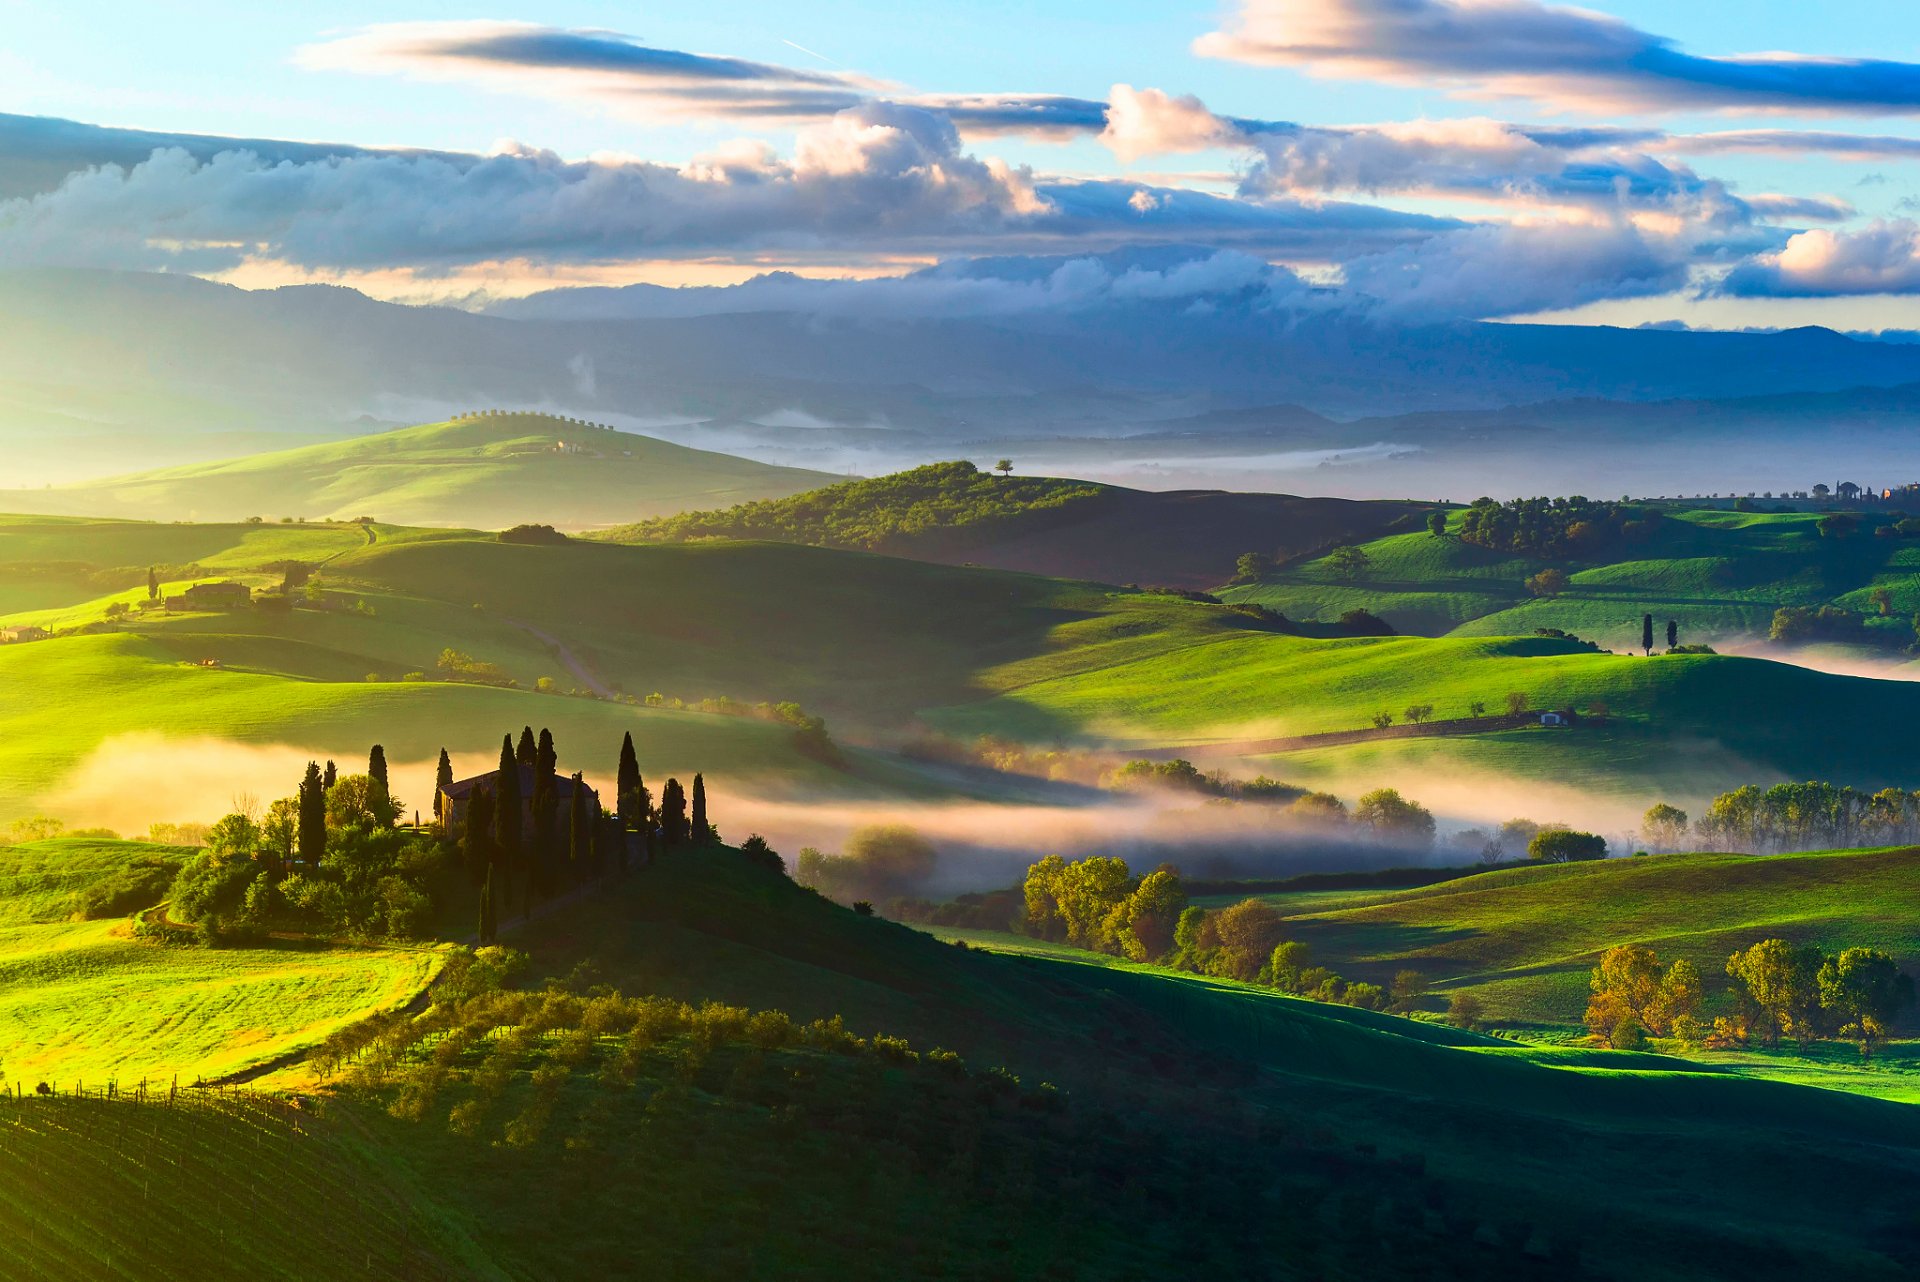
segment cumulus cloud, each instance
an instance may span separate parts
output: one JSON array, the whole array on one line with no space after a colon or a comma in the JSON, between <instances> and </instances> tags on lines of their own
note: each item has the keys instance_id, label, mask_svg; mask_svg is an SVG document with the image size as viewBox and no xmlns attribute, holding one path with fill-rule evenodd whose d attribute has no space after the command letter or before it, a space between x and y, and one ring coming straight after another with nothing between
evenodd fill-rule
<instances>
[{"instance_id":1,"label":"cumulus cloud","mask_svg":"<svg viewBox=\"0 0 1920 1282\"><path fill-rule=\"evenodd\" d=\"M1119 182L1038 182L1028 170L968 153L945 115L899 104L870 101L800 130L790 159L761 142L730 144L678 167L639 161L567 161L548 152L512 146L486 158L357 154L301 162L237 150L201 158L170 147L131 167L101 166L70 176L54 191L0 203L0 257L11 263L226 270L254 258L311 269L428 268L499 260L610 261L766 250L969 253L992 247L1054 247L1070 238L1092 249L1128 241L1161 242L1202 239L1219 246L1331 259L1455 226L1448 220L1355 205L1249 202L1188 191L1155 189Z\"/></svg>"},{"instance_id":2,"label":"cumulus cloud","mask_svg":"<svg viewBox=\"0 0 1920 1282\"><path fill-rule=\"evenodd\" d=\"M1346 290L1365 299L1378 316L1409 323L1465 317L1496 317L1578 306L1605 299L1651 296L1671 292L1686 285L1690 271L1688 248L1682 241L1657 237L1623 222L1606 225L1552 223L1536 225L1486 224L1412 246L1355 260L1344 268Z\"/></svg>"},{"instance_id":3,"label":"cumulus cloud","mask_svg":"<svg viewBox=\"0 0 1920 1282\"><path fill-rule=\"evenodd\" d=\"M1778 252L1760 256L1734 269L1720 284L1719 293L1745 297L1809 297L1912 293L1920 290L1920 224L1907 219L1877 220L1855 231L1811 230L1794 235Z\"/></svg>"},{"instance_id":4,"label":"cumulus cloud","mask_svg":"<svg viewBox=\"0 0 1920 1282\"><path fill-rule=\"evenodd\" d=\"M1707 56L1683 52L1673 42L1603 13L1527 0L1245 0L1228 25L1195 41L1197 54L1251 63L1294 66L1320 76L1377 80L1425 86L1437 82L1465 95L1522 97L1563 106L1641 112L1665 109L1778 110L1867 114L1903 114L1920 111L1920 64L1872 59L1816 57L1789 53Z\"/></svg>"}]
</instances>

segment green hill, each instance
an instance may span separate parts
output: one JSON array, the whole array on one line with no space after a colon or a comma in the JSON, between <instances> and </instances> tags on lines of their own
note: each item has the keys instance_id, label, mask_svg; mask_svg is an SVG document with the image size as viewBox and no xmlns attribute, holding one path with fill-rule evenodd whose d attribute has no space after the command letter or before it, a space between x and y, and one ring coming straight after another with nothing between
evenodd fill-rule
<instances>
[{"instance_id":1,"label":"green hill","mask_svg":"<svg viewBox=\"0 0 1920 1282\"><path fill-rule=\"evenodd\" d=\"M814 487L827 478L822 474L772 466L551 415L516 413L462 418L330 443L41 490L0 491L0 510L171 520L226 521L289 516L352 518L369 514L399 524L500 528L535 522L577 529L677 513L698 506L777 497Z\"/></svg>"},{"instance_id":2,"label":"green hill","mask_svg":"<svg viewBox=\"0 0 1920 1282\"><path fill-rule=\"evenodd\" d=\"M1420 969L1438 983L1480 992L1494 1018L1556 1031L1578 1028L1586 1003L1588 974L1603 950L1622 943L1647 943L1665 960L1684 956L1696 964L1715 998L1725 990L1722 968L1729 953L1771 935L1836 951L1853 946L1876 947L1904 957L1916 943L1916 892L1920 892L1920 854L1910 848L1769 856L1682 854L1494 871L1414 890L1317 892L1266 897L1287 915L1289 933L1309 944L1318 960L1343 974L1385 983L1402 966ZM1901 1084L1902 1095L1920 1100L1920 1085Z\"/></svg>"},{"instance_id":3,"label":"green hill","mask_svg":"<svg viewBox=\"0 0 1920 1282\"><path fill-rule=\"evenodd\" d=\"M1207 491L1151 492L1062 478L995 476L965 462L948 462L722 510L683 513L606 531L601 537L618 542L677 542L712 539L769 540L877 552L947 564L967 563L1062 578L1203 589L1228 580L1240 555L1252 551L1284 560L1341 542L1372 537L1411 518L1410 504Z\"/></svg>"},{"instance_id":4,"label":"green hill","mask_svg":"<svg viewBox=\"0 0 1920 1282\"><path fill-rule=\"evenodd\" d=\"M1402 533L1360 544L1370 563L1357 577L1345 577L1324 557L1288 564L1257 583L1226 590L1225 599L1257 602L1298 619L1331 618L1348 609L1369 608L1404 632L1485 636L1526 635L1541 627L1565 629L1614 649L1638 647L1642 613L1653 612L1664 634L1665 619L1679 622L1682 642L1765 637L1774 612L1781 606L1836 605L1866 615L1869 634L1901 645L1912 639L1906 623L1920 607L1920 546L1909 539L1872 537L1870 521L1844 537L1822 537L1817 513L1763 514L1711 509L1666 509L1647 537L1593 554L1550 558L1520 555L1469 544L1455 534ZM1564 570L1571 582L1559 596L1538 599L1527 590L1526 579L1549 567ZM1886 617L1872 596L1879 587L1892 593Z\"/></svg>"},{"instance_id":5,"label":"green hill","mask_svg":"<svg viewBox=\"0 0 1920 1282\"><path fill-rule=\"evenodd\" d=\"M1420 1022L1313 1004L1225 983L964 949L843 909L719 848L673 856L575 909L537 921L525 939L545 986L444 1007L386 1033L303 1111L252 1104L250 1143L232 1119L247 1100L176 1107L131 1128L103 1101L27 1100L1 1105L22 1131L0 1153L59 1176L19 1182L1 1214L63 1231L5 1234L7 1257L53 1275L100 1275L105 1259L127 1259L150 1209L116 1221L99 1208L116 1178L194 1224L185 1196L218 1206L246 1204L234 1167L295 1179L302 1197L251 1216L244 1257L168 1231L157 1239L198 1276L299 1276L290 1254L302 1246L324 1265L341 1250L306 1211L370 1215L359 1272L378 1277L599 1278L642 1256L664 1276L902 1277L1259 1275L1287 1278L1751 1278L1904 1276L1917 1250L1907 1190L1920 1168L1920 1124L1905 1106L1706 1071L1662 1056L1525 1048ZM189 1149L191 1168L161 1157L156 1142ZM1781 1171L1797 1173L1796 1196L1777 1196Z\"/></svg>"},{"instance_id":6,"label":"green hill","mask_svg":"<svg viewBox=\"0 0 1920 1282\"><path fill-rule=\"evenodd\" d=\"M548 723L572 745L608 744L632 728L647 771L705 769L776 790L872 796L927 789L917 771L870 752L840 772L796 753L791 731L768 721L673 710L672 701L798 702L849 741L885 746L924 728L1125 752L1158 749L1214 758L1236 771L1374 787L1443 772L1560 780L1644 806L1660 795L1684 804L1741 783L1824 776L1862 786L1904 782L1901 729L1919 709L1920 689L1729 656L1606 656L1557 639L1304 636L1231 607L1079 582L778 543L520 545L468 533L351 525L156 525L44 518L0 522L0 628L29 624L73 633L0 648L0 675L12 694L0 716L0 812L19 814L60 801L59 782L116 736L203 736L349 760L380 740L403 762L488 752L501 727ZM162 591L231 575L259 590L277 587L288 559L318 569L290 608L188 613L147 610L144 558L169 558ZM1569 733L1495 723L1444 737L1370 736L1373 715L1431 703L1436 720L1464 719L1476 701L1498 712L1515 691L1537 708L1608 706ZM450 680L438 661L451 648L519 688ZM1360 733L1335 746L1267 741L1334 731ZM124 604L132 613L110 625L105 611Z\"/></svg>"}]
</instances>

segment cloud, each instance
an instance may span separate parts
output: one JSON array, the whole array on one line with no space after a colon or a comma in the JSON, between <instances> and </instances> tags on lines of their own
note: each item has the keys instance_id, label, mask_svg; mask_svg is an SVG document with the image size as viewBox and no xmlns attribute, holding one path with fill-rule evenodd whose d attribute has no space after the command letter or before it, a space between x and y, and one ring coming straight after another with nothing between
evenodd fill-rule
<instances>
[{"instance_id":1,"label":"cloud","mask_svg":"<svg viewBox=\"0 0 1920 1282\"><path fill-rule=\"evenodd\" d=\"M871 101L798 131L791 159L758 142L730 143L679 167L636 161L567 161L543 151L512 146L486 157L357 154L298 162L236 149L203 158L169 147L130 167L102 166L71 175L54 191L0 203L0 257L12 264L160 267L215 273L261 258L311 269L432 268L502 260L603 261L773 251L850 254L1016 252L1075 244L1091 251L1122 243L1200 240L1265 253L1333 259L1449 229L1451 220L1340 203L1258 202L1166 189L1116 182L1038 182L1029 170L966 152L954 124L939 112Z\"/></svg>"},{"instance_id":2,"label":"cloud","mask_svg":"<svg viewBox=\"0 0 1920 1282\"><path fill-rule=\"evenodd\" d=\"M1344 272L1346 290L1370 301L1380 318L1413 323L1463 317L1501 317L1577 306L1605 299L1659 295L1684 287L1690 275L1689 255L1683 242L1653 236L1623 222L1603 226L1553 223L1536 225L1487 224L1349 263Z\"/></svg>"},{"instance_id":3,"label":"cloud","mask_svg":"<svg viewBox=\"0 0 1920 1282\"><path fill-rule=\"evenodd\" d=\"M1760 256L1734 269L1719 285L1717 293L1738 297L1809 297L1920 293L1920 223L1907 219L1877 220L1856 231L1809 230L1793 236L1778 252Z\"/></svg>"},{"instance_id":4,"label":"cloud","mask_svg":"<svg viewBox=\"0 0 1920 1282\"><path fill-rule=\"evenodd\" d=\"M1643 31L1607 14L1527 0L1241 0L1240 10L1223 29L1204 35L1193 44L1196 54L1256 64L1295 66L1319 76L1450 87L1461 96L1520 97L1560 106L1639 112L1668 109L1767 110L1863 114L1906 114L1920 111L1920 64L1873 59L1829 58L1783 53L1709 57L1683 52L1669 39Z\"/></svg>"},{"instance_id":5,"label":"cloud","mask_svg":"<svg viewBox=\"0 0 1920 1282\"><path fill-rule=\"evenodd\" d=\"M568 29L521 22L471 20L380 24L299 50L295 59L306 68L471 82L495 89L569 100L591 99L640 118L684 118L791 123L822 120L874 101L890 101L942 114L968 137L1016 135L1052 139L1099 131L1105 126L1105 103L1054 94L910 94L879 80L853 73L809 70L730 57L649 47L633 37L612 31Z\"/></svg>"}]
</instances>

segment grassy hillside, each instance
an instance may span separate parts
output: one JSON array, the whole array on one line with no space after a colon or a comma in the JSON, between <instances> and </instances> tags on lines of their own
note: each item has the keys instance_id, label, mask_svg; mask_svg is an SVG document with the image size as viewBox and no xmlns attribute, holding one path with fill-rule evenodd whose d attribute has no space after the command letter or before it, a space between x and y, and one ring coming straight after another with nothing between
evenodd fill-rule
<instances>
[{"instance_id":1,"label":"grassy hillside","mask_svg":"<svg viewBox=\"0 0 1920 1282\"><path fill-rule=\"evenodd\" d=\"M16 693L0 716L0 809L13 814L49 806L62 780L114 736L208 736L350 762L377 740L400 762L489 752L502 727L550 723L588 770L604 770L623 731L633 730L646 772L704 770L746 786L864 796L919 784L872 756L849 776L798 755L788 730L766 722L534 692L536 683L643 699L798 701L851 741L894 742L923 723L951 733L1214 755L1245 773L1399 783L1436 767L1554 779L1648 803L1656 793L1684 802L1745 782L1822 775L1865 786L1905 782L1898 736L1920 694L1912 685L1829 676L1783 665L1718 656L1614 657L1548 638L1362 638L1289 634L1233 609L1152 593L790 544L516 545L482 535L375 525L203 526L22 518L0 526L0 593L19 604L0 623L98 630L0 649L0 675ZM1432 703L1436 719L1464 718L1475 701L1499 712L1514 691L1538 708L1607 704L1611 715L1566 734L1494 728L1456 737L1290 747L1274 761L1268 738L1367 728L1376 713ZM108 605L145 598L143 555L177 558L164 588L231 575L260 589L278 584L285 559L317 566L314 601L286 611L136 612L118 626L101 622ZM495 668L519 690L446 682L436 664L449 647ZM1758 715L1757 709L1817 709L1821 715Z\"/></svg>"},{"instance_id":2,"label":"grassy hillside","mask_svg":"<svg viewBox=\"0 0 1920 1282\"><path fill-rule=\"evenodd\" d=\"M1916 896L1920 894L1920 852L1898 849L1772 856L1685 854L1497 871L1419 889L1387 892L1312 892L1310 899L1284 895L1266 897L1288 915L1290 932L1313 947L1316 958L1339 972L1384 983L1399 967L1415 967L1448 986L1474 988L1499 1020L1563 1029L1578 1027L1585 1008L1588 975L1600 952L1620 943L1646 943L1666 960L1683 955L1696 963L1712 995L1724 992L1723 964L1730 953L1768 936L1816 944L1832 952L1864 945L1907 956L1916 942Z\"/></svg>"},{"instance_id":3,"label":"grassy hillside","mask_svg":"<svg viewBox=\"0 0 1920 1282\"><path fill-rule=\"evenodd\" d=\"M1894 642L1910 640L1905 624L1920 607L1915 571L1920 569L1920 547L1911 540L1874 538L1867 526L1844 538L1821 537L1816 513L1768 514L1672 509L1644 541L1618 546L1594 559L1541 559L1478 547L1452 535L1440 539L1424 532L1398 534L1360 544L1372 564L1349 582L1323 557L1285 566L1257 584L1230 589L1227 599L1259 602L1296 618L1329 618L1351 608L1369 608L1405 632L1485 636L1526 635L1541 627L1561 628L1615 649L1638 647L1641 614L1653 611L1663 631L1668 618L1679 621L1683 641L1764 637L1774 611L1781 606L1834 604L1863 613ZM1534 598L1524 580L1551 565L1570 575L1570 589L1558 598ZM1893 593L1889 616L1882 620L1871 593L1880 587Z\"/></svg>"},{"instance_id":4,"label":"grassy hillside","mask_svg":"<svg viewBox=\"0 0 1920 1282\"><path fill-rule=\"evenodd\" d=\"M553 524L575 529L671 514L698 506L787 495L822 483L823 474L777 467L547 415L526 413L460 419L323 444L43 490L0 492L0 509L169 520L234 521L256 516L354 517L371 514L393 523L498 529L521 523Z\"/></svg>"},{"instance_id":5,"label":"grassy hillside","mask_svg":"<svg viewBox=\"0 0 1920 1282\"><path fill-rule=\"evenodd\" d=\"M432 979L442 957L430 948L326 948L291 945L232 949L170 948L132 938L126 913L157 901L169 879L141 876L144 867L176 868L188 852L126 841L55 840L0 847L0 1024L8 1034L0 1065L13 1082L124 1084L216 1077L261 1064L377 1011L404 1005ZM89 905L99 920L74 920L76 908ZM90 900L87 892L97 887L113 892Z\"/></svg>"},{"instance_id":6,"label":"grassy hillside","mask_svg":"<svg viewBox=\"0 0 1920 1282\"><path fill-rule=\"evenodd\" d=\"M837 907L722 848L678 854L532 926L523 937L546 991L481 997L388 1039L299 1109L241 1098L166 1105L30 1098L0 1104L0 1169L30 1172L0 1203L9 1272L56 1277L150 1277L143 1250L199 1277L300 1277L322 1268L375 1277L595 1278L645 1259L670 1277L1166 1276L1188 1272L1336 1279L1493 1275L1513 1278L1902 1277L1920 1255L1906 1191L1920 1171L1920 1123L1901 1105L1705 1071L1666 1057L1527 1048L1420 1022L1304 1002L1221 982L965 949ZM609 998L604 986L785 1013L790 1020ZM1777 1197L1781 1169L1805 1176L1795 1198ZM352 1256L329 1222L354 1223ZM263 1185L298 1196L252 1200ZM220 1224L248 1226L223 1244Z\"/></svg>"},{"instance_id":7,"label":"grassy hillside","mask_svg":"<svg viewBox=\"0 0 1920 1282\"><path fill-rule=\"evenodd\" d=\"M947 564L968 563L1057 577L1115 583L1141 583L1200 589L1228 580L1241 553L1259 552L1281 560L1351 539L1371 537L1407 519L1413 509L1407 504L1207 491L1149 492L1062 478L993 476L964 461L931 465L888 476L839 484L792 497L658 519L610 530L603 537L620 542L753 539L878 552Z\"/></svg>"}]
</instances>

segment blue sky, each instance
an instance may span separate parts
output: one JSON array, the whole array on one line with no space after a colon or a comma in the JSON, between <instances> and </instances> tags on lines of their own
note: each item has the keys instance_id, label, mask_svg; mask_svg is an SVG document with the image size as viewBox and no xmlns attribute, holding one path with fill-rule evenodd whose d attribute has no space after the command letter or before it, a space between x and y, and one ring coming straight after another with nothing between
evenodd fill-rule
<instances>
[{"instance_id":1,"label":"blue sky","mask_svg":"<svg viewBox=\"0 0 1920 1282\"><path fill-rule=\"evenodd\" d=\"M659 6L578 1L514 13L429 0L408 7L0 1L0 111L130 129L487 153L507 139L575 163L609 152L653 166L651 181L621 190L628 207L742 139L763 143L769 157L686 189L686 200L773 181L805 187L810 151L853 199L874 201L870 233L857 220L726 204L740 238L685 236L692 203L668 231L595 215L594 227L535 231L520 248L495 230L387 254L339 208L283 209L256 230L214 203L234 190L208 173L169 174L165 224L141 225L156 206L132 189L0 208L0 255L13 235L22 257L199 270L249 283L335 277L398 296L615 280L726 281L775 265L817 274L887 271L967 253L1108 248L1136 233L1254 254L1319 280L1420 281L1417 307L1485 312L1503 284L1492 277L1449 286L1466 257L1439 252L1450 234L1467 230L1492 265L1516 242L1535 273L1572 254L1591 275L1558 298L1522 289L1532 311L1630 321L1681 316L1714 323L1920 324L1920 227L1907 234L1920 193L1916 155L1841 156L1830 134L1920 140L1920 11L1850 0L1805 3L1601 1L1613 25L1525 0L1418 0L1422 20L1478 22L1450 53L1421 30L1381 31L1377 0L1238 0L1196 5L1120 0L1010 5L971 0L915 5L859 0ZM953 117L958 143L915 133L915 158L875 157L873 131L919 129L864 105L845 121L707 112L520 65L433 53L392 57L381 24L412 23L435 39L485 19L565 34L613 33L630 44L856 78L862 97ZM1092 127L1041 138L1035 128L979 132L928 95L1041 94L1105 105L1117 85L1195 96L1221 127L1201 141L1140 151ZM1658 132L1663 138L1587 145L1502 173L1507 141L1465 157L1454 137L1407 139L1410 124L1465 121ZM1782 102L1746 91L1750 69L1713 60L1775 51L1809 87ZM1487 65L1485 31L1541 27L1551 38L1527 65ZM1364 134L1315 134L1303 145L1267 127L1386 125L1397 155L1382 159ZM206 249L155 263L154 243L224 244L228 232L249 244L240 265ZM1773 142L1732 150L1671 139L1766 130ZM897 181L932 170L961 206L928 213L926 184ZM1594 71L1587 61L1644 34L1653 49ZM1364 177L1325 177L1333 147L1366 166ZM1619 202L1569 194L1577 183L1632 187ZM520 227L539 221L541 194L521 183ZM1153 223L1128 229L1125 194L1136 190ZM1879 60L1879 66L1825 73L1820 58ZM208 192L208 216L187 217L190 188ZM1151 102L1156 140L1178 111ZM548 194L576 206L583 184L566 182ZM1326 205L1325 228L1303 236L1302 219ZM911 235L885 202L915 205ZM1819 132L1817 146L1780 141Z\"/></svg>"}]
</instances>

